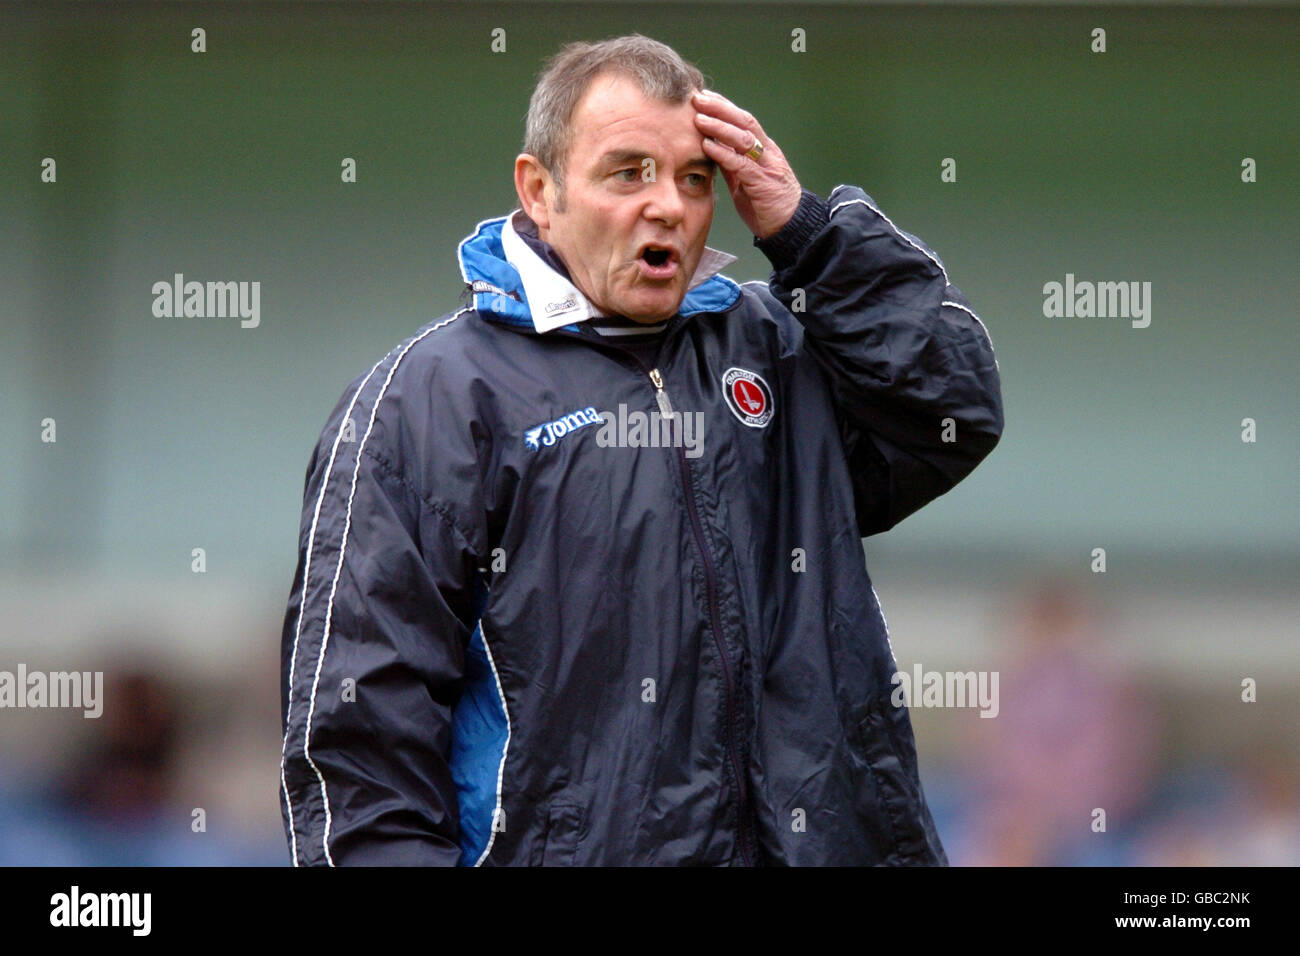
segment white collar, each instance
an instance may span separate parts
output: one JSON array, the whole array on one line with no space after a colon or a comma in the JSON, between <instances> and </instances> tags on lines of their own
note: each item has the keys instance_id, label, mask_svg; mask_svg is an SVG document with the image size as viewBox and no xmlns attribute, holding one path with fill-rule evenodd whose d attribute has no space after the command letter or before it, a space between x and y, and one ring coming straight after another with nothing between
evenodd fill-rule
<instances>
[{"instance_id":1,"label":"white collar","mask_svg":"<svg viewBox=\"0 0 1300 956\"><path fill-rule=\"evenodd\" d=\"M520 236L519 231L536 236L536 224L518 208L507 219L502 229L501 240L506 259L519 273L536 331L542 333L573 323L606 315L589 301L577 287L543 260ZM736 256L706 246L704 252L688 287L688 291L703 283L737 260Z\"/></svg>"}]
</instances>

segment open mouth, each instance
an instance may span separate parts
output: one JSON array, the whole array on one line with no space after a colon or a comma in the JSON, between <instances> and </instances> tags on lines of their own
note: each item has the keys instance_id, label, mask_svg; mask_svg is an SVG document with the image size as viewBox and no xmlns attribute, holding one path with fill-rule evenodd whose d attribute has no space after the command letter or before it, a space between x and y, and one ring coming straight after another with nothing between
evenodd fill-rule
<instances>
[{"instance_id":1,"label":"open mouth","mask_svg":"<svg viewBox=\"0 0 1300 956\"><path fill-rule=\"evenodd\" d=\"M678 256L673 248L649 244L642 249L638 258L642 265L643 274L650 278L659 279L671 278L676 274L678 267Z\"/></svg>"}]
</instances>

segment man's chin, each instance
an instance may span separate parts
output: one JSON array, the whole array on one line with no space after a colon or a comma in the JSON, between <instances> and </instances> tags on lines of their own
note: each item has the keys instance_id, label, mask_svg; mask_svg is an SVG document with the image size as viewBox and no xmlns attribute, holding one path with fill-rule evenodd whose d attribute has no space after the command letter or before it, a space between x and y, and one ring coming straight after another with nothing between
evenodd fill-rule
<instances>
[{"instance_id":1,"label":"man's chin","mask_svg":"<svg viewBox=\"0 0 1300 956\"><path fill-rule=\"evenodd\" d=\"M625 304L625 309L617 313L638 324L655 324L663 322L677 314L684 296L674 296L671 301L666 297L660 298L658 302L650 301L641 301Z\"/></svg>"}]
</instances>

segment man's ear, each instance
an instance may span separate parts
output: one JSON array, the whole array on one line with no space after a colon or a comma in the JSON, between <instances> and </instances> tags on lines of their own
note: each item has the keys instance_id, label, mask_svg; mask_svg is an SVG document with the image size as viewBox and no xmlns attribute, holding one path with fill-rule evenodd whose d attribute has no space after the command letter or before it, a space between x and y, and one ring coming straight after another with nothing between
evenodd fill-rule
<instances>
[{"instance_id":1,"label":"man's ear","mask_svg":"<svg viewBox=\"0 0 1300 956\"><path fill-rule=\"evenodd\" d=\"M532 154L522 153L517 156L515 166L515 185L521 208L524 212L541 230L550 229L550 199L555 194L551 175Z\"/></svg>"}]
</instances>

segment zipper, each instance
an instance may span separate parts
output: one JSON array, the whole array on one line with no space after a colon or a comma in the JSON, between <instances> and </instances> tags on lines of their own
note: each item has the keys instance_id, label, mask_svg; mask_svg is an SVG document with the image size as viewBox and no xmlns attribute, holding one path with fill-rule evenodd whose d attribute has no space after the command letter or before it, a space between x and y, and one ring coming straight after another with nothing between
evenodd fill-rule
<instances>
[{"instance_id":1,"label":"zipper","mask_svg":"<svg viewBox=\"0 0 1300 956\"><path fill-rule=\"evenodd\" d=\"M650 370L649 375L653 384L656 389L656 400L662 416L671 418L674 413L666 392L663 386L662 376L657 368Z\"/></svg>"},{"instance_id":2,"label":"zipper","mask_svg":"<svg viewBox=\"0 0 1300 956\"><path fill-rule=\"evenodd\" d=\"M752 850L756 850L756 844L751 834L752 823L750 819L747 781L741 771L734 730L731 663L722 638L716 592L717 588L716 573L711 553L704 539L702 524L695 504L689 466L684 447L678 445L677 452L681 482L696 545L704 563L711 628L722 665L724 684L724 716L727 753L737 790L738 810L738 842L744 866L755 866ZM555 334L578 339L606 352L615 354L622 360L630 359L648 376L655 391L656 402L662 416L672 416L674 412L658 367L648 368L637 354L612 342L600 341L578 333L555 330ZM656 357L663 355L665 347L686 323L680 322L665 330Z\"/></svg>"},{"instance_id":3,"label":"zipper","mask_svg":"<svg viewBox=\"0 0 1300 956\"><path fill-rule=\"evenodd\" d=\"M704 563L711 627L722 665L724 682L725 732L728 757L736 783L738 804L738 841L745 866L752 866L749 843L748 785L741 768L736 745L734 727L732 666L722 637L718 611L716 573L712 557L704 538L702 525L693 497L693 483L684 447L677 445L677 454L684 495L695 541ZM672 417L673 411L658 367L647 371L656 392L656 401L663 417Z\"/></svg>"}]
</instances>

